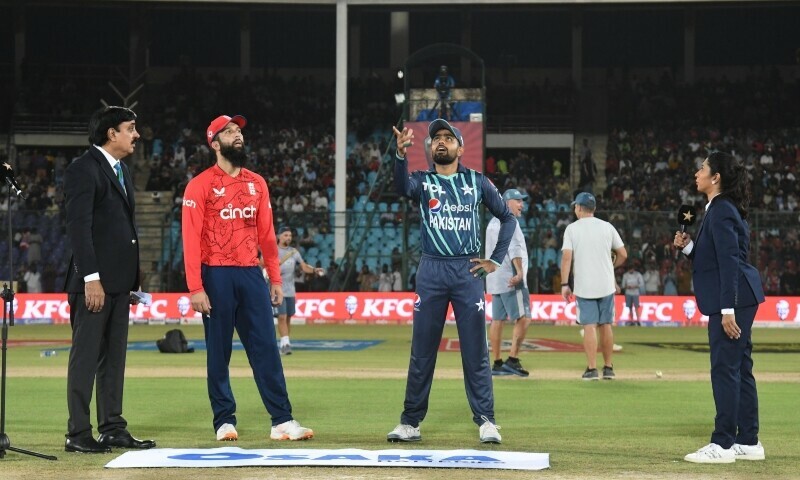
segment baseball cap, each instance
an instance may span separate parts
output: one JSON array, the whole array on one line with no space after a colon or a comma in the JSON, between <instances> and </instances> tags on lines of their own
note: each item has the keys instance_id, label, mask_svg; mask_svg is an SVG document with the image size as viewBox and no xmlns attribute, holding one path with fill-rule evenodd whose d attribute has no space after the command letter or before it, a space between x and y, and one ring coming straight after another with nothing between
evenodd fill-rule
<instances>
[{"instance_id":1,"label":"baseball cap","mask_svg":"<svg viewBox=\"0 0 800 480\"><path fill-rule=\"evenodd\" d=\"M234 115L233 117L225 115L220 115L211 122L208 127L206 133L208 146L211 146L212 141L217 134L227 126L230 122L236 123L240 128L244 128L247 122L244 116L238 115Z\"/></svg>"},{"instance_id":2,"label":"baseball cap","mask_svg":"<svg viewBox=\"0 0 800 480\"><path fill-rule=\"evenodd\" d=\"M580 205L592 209L596 209L596 201L595 197L591 193L585 192L580 192L575 199L571 204L572 208L576 205Z\"/></svg>"},{"instance_id":3,"label":"baseball cap","mask_svg":"<svg viewBox=\"0 0 800 480\"><path fill-rule=\"evenodd\" d=\"M429 125L429 136L432 140L433 138L439 130L444 129L449 130L458 141L460 146L464 145L463 137L459 129L453 126L443 119L440 118L433 121Z\"/></svg>"},{"instance_id":4,"label":"baseball cap","mask_svg":"<svg viewBox=\"0 0 800 480\"><path fill-rule=\"evenodd\" d=\"M514 199L515 200L525 200L529 198L527 194L520 192L520 190L511 188L513 189L506 190L503 195L503 199L506 201Z\"/></svg>"},{"instance_id":5,"label":"baseball cap","mask_svg":"<svg viewBox=\"0 0 800 480\"><path fill-rule=\"evenodd\" d=\"M286 232L292 232L291 227L285 225L278 227L278 235L279 235Z\"/></svg>"}]
</instances>

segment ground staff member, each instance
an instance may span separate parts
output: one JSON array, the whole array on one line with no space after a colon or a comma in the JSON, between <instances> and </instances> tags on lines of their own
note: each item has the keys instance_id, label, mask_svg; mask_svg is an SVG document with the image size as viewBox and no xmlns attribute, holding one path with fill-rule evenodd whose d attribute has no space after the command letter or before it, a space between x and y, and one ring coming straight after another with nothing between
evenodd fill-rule
<instances>
[{"instance_id":1,"label":"ground staff member","mask_svg":"<svg viewBox=\"0 0 800 480\"><path fill-rule=\"evenodd\" d=\"M459 159L464 151L464 140L460 131L441 118L430 123L428 131L434 168L427 171L415 171L409 175L406 159L407 148L413 144L413 131L407 128L393 131L397 139L397 152L395 162L395 186L398 192L418 203L421 213L421 240L423 253L417 273L411 353L404 406L400 424L386 436L389 441L417 441L421 439L419 425L425 418L437 355L448 307L452 303L458 329L467 397L475 422L479 427L480 442L500 443L501 437L495 424L492 379L486 339L483 278L497 268L506 254L516 222L494 185L483 175L460 164ZM502 222L498 242L489 259L480 259L480 217L479 206L482 202Z\"/></svg>"},{"instance_id":2,"label":"ground staff member","mask_svg":"<svg viewBox=\"0 0 800 480\"><path fill-rule=\"evenodd\" d=\"M599 374L596 366L597 340L597 331L599 326L601 337L601 348L604 361L603 378L609 380L615 377L612 360L614 344L612 326L615 318L614 295L618 288L613 269L625 263L627 256L626 250L617 230L609 223L595 217L596 199L590 192L580 192L572 203L577 220L566 227L563 238L561 271L562 285L562 295L567 302L573 300L573 290L570 286L568 280L574 264L574 293L578 314L578 321L584 328L584 349L587 360L587 367L581 378L585 380L599 380ZM615 256L612 261L612 250Z\"/></svg>"},{"instance_id":3,"label":"ground staff member","mask_svg":"<svg viewBox=\"0 0 800 480\"><path fill-rule=\"evenodd\" d=\"M296 266L299 265L303 273L322 275L325 271L321 268L315 268L307 264L303 259L298 250L291 246L293 236L291 228L287 226L281 226L278 231L278 253L281 276L283 283L283 302L277 307L278 319L278 328L280 339L280 352L283 356L292 354L290 335L291 318L295 313L296 300L295 277Z\"/></svg>"},{"instance_id":4,"label":"ground staff member","mask_svg":"<svg viewBox=\"0 0 800 480\"><path fill-rule=\"evenodd\" d=\"M707 196L706 214L693 242L686 232L676 232L674 242L692 261L694 287L699 310L709 317L708 326L711 366L711 382L716 409L715 426L709 444L695 452L685 456L686 461L697 463L730 463L736 460L761 460L765 458L764 449L759 441L758 398L753 369L751 330L758 307L765 300L759 272L748 262L749 242L749 228L746 220L750 197L748 175L730 154L714 152L709 155L695 175L697 190Z\"/></svg>"},{"instance_id":5,"label":"ground staff member","mask_svg":"<svg viewBox=\"0 0 800 480\"><path fill-rule=\"evenodd\" d=\"M134 216L134 186L127 168L120 160L134 152L139 135L136 129L136 114L129 108L110 106L94 112L89 123L89 140L92 146L66 169L64 180L66 231L73 252L67 272L65 286L68 297L72 335L67 382L68 430L64 449L69 452L92 453L110 452L112 447L148 449L156 445L153 440L137 440L127 431L127 422L122 416L124 381L131 295L140 285L139 245ZM99 438L94 441L90 416L90 406L95 379L97 384L96 399Z\"/></svg>"},{"instance_id":6,"label":"ground staff member","mask_svg":"<svg viewBox=\"0 0 800 480\"><path fill-rule=\"evenodd\" d=\"M504 375L513 374L524 377L529 376L529 372L523 368L518 357L520 348L524 340L530 320L530 294L526 284L528 260L528 254L524 236L518 221L507 253L498 269L487 277L485 290L492 295L492 322L490 328L490 341L494 363L492 367L492 375ZM516 189L509 189L502 196L512 214L519 218L522 214L524 202L529 196ZM504 363L501 357L501 348L503 327L506 320L514 323L513 335L508 359ZM492 218L486 229L486 251L494 251L501 225L497 218Z\"/></svg>"},{"instance_id":7,"label":"ground staff member","mask_svg":"<svg viewBox=\"0 0 800 480\"><path fill-rule=\"evenodd\" d=\"M313 437L312 431L299 425L293 418L282 366L276 342L271 304L279 304L283 297L269 194L265 180L259 175L243 167L247 159L241 128L247 124L244 117L222 115L213 120L207 129L207 141L216 158L216 163L190 181L183 196L182 227L186 278L194 310L202 313L207 351L208 388L217 440L237 440L236 421L236 405L230 383L228 367L231 355L234 326L247 354L260 395L272 421L270 437L275 440L301 440ZM272 286L268 288L259 266L258 252L260 246Z\"/></svg>"}]
</instances>

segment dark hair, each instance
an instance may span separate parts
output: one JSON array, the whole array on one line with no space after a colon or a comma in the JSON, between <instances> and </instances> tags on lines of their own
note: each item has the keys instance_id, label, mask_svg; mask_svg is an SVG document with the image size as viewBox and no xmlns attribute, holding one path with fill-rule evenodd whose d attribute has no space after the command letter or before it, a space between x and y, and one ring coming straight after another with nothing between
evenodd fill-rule
<instances>
[{"instance_id":1,"label":"dark hair","mask_svg":"<svg viewBox=\"0 0 800 480\"><path fill-rule=\"evenodd\" d=\"M130 109L125 107L113 106L108 106L97 110L91 116L88 127L89 141L91 145L95 145L102 146L108 142L108 128L114 128L117 132L121 123L135 120L138 116Z\"/></svg>"},{"instance_id":2,"label":"dark hair","mask_svg":"<svg viewBox=\"0 0 800 480\"><path fill-rule=\"evenodd\" d=\"M719 173L721 188L720 195L727 197L733 202L743 219L747 219L747 211L751 198L749 180L745 168L731 155L727 153L716 151L712 151L707 158L711 175Z\"/></svg>"}]
</instances>

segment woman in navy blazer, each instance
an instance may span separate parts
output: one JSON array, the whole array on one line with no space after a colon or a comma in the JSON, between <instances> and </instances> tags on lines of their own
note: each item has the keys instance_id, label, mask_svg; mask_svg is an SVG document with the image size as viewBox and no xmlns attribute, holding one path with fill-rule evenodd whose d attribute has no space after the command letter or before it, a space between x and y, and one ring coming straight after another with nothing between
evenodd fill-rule
<instances>
[{"instance_id":1,"label":"woman in navy blazer","mask_svg":"<svg viewBox=\"0 0 800 480\"><path fill-rule=\"evenodd\" d=\"M737 460L764 460L764 449L758 439L758 402L756 384L753 374L751 330L758 306L765 299L759 273L748 261L749 243L749 229L746 219L750 199L749 180L746 171L731 155L721 152L712 152L695 175L697 190L707 196L706 213L696 235L696 241L692 241L687 233L677 231L673 244L682 250L692 261L694 288L699 310L709 317L708 332L710 348L712 389L716 407L715 427L709 444L696 452L686 455L685 460L696 463L731 463Z\"/></svg>"}]
</instances>

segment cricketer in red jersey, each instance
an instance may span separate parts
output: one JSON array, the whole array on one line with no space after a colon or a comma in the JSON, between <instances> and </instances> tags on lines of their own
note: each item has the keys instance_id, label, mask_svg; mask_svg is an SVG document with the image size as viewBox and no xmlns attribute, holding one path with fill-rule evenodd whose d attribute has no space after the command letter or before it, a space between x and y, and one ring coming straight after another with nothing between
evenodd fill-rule
<instances>
[{"instance_id":1,"label":"cricketer in red jersey","mask_svg":"<svg viewBox=\"0 0 800 480\"><path fill-rule=\"evenodd\" d=\"M277 440L301 440L313 438L313 431L300 425L293 418L274 330L272 304L279 304L283 298L275 232L272 222L272 213L266 181L259 175L242 167L247 159L242 129L247 123L244 117L222 115L213 120L207 130L207 141L216 157L216 164L205 170L190 181L184 192L182 212L182 231L186 277L191 296L192 308L202 313L207 353L208 388L217 440L237 440L236 421L236 404L231 388L228 368L232 351L232 336L235 328L246 351L261 398L272 419L270 438ZM262 275L258 257L259 246L271 281L269 289Z\"/></svg>"}]
</instances>

